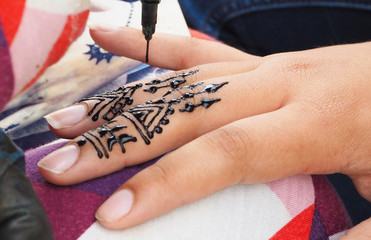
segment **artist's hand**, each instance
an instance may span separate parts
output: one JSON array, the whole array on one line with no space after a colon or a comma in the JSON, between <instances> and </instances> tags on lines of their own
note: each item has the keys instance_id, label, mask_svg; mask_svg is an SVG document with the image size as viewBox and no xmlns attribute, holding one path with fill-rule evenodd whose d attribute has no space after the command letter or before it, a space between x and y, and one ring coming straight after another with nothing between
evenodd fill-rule
<instances>
[{"instance_id":1,"label":"artist's hand","mask_svg":"<svg viewBox=\"0 0 371 240\"><path fill-rule=\"evenodd\" d=\"M152 65L175 70L184 69L154 81L141 81L142 85L131 84L111 93L86 99L70 108L64 109L47 117L54 132L61 137L76 137L70 144L45 158L39 164L42 175L51 182L63 185L77 183L113 172L128 166L143 162L173 150L158 162L142 171L127 182L97 211L97 218L106 227L116 229L132 226L204 197L229 186L240 183L258 183L271 181L298 174L316 174L343 173L350 176L363 196L371 201L371 43L337 46L304 51L271 55L263 58L252 56L218 43L162 34L156 34L151 43L149 60ZM107 51L144 61L145 42L140 31L124 28L118 30L97 28L90 32L95 41ZM163 98L160 102L148 101ZM81 136L77 136L97 127ZM161 113L155 114L163 107Z\"/></svg>"}]
</instances>

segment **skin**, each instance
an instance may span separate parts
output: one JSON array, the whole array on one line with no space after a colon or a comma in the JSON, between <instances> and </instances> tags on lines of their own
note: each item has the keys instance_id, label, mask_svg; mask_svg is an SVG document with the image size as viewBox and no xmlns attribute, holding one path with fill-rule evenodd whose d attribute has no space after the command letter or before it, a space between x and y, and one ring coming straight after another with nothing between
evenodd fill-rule
<instances>
[{"instance_id":1,"label":"skin","mask_svg":"<svg viewBox=\"0 0 371 240\"><path fill-rule=\"evenodd\" d=\"M127 152L123 155L119 146L112 150L109 160L103 164L91 145L80 148L78 161L66 172L57 175L40 167L41 174L50 182L62 185L72 184L108 174L128 166L140 163L172 150L160 161L137 174L119 189L130 189L134 195L133 205L129 213L116 221L108 222L101 219L100 223L108 228L115 229L127 228L168 212L182 205L192 202L235 184L267 182L298 174L321 174L342 173L351 177L361 195L371 202L371 42L314 49L305 51L276 54L264 57L256 57L219 43L157 33L153 37L150 49L150 65L179 71L173 74L198 69L198 73L187 78L187 84L199 82L214 83L229 82L211 97L220 97L221 101L206 110L199 108L191 114L175 113L163 133L155 136L149 146L140 141L125 145ZM144 61L146 43L140 31L128 28L106 29L102 27L91 30L91 36L103 48L113 53ZM94 122L87 116L82 121L70 127L52 130L59 136L73 138L104 123L103 119ZM352 229L343 239L367 239L371 234L370 219ZM133 106L161 97L166 90L151 94L140 91L135 94ZM119 124L130 125L124 118L117 118ZM127 129L128 134L139 136L132 127ZM94 104L86 102L87 109L91 109ZM82 137L77 137L69 144L74 144Z\"/></svg>"}]
</instances>

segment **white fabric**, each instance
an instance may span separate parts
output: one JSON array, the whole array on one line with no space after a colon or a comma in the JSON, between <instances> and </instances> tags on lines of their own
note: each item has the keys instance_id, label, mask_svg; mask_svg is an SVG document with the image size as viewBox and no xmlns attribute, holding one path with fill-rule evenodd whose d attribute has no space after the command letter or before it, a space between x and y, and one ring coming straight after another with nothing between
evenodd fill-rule
<instances>
[{"instance_id":1,"label":"white fabric","mask_svg":"<svg viewBox=\"0 0 371 240\"><path fill-rule=\"evenodd\" d=\"M116 231L107 230L97 223L95 223L78 239L83 240L107 239L114 240L119 239L142 240L173 240L177 239L190 240L215 240L219 239L232 240L252 239L257 240L265 240L271 237L288 222L292 219L286 208L274 192L265 184L259 185L238 185L222 191L206 198L149 221L141 225L124 230Z\"/></svg>"},{"instance_id":2,"label":"white fabric","mask_svg":"<svg viewBox=\"0 0 371 240\"><path fill-rule=\"evenodd\" d=\"M44 10L48 12L58 13L63 14L71 14L80 12L81 10L89 8L89 0L57 0L59 1L53 0L27 0L26 3L27 7L37 9ZM51 6L50 1L53 1L53 4Z\"/></svg>"},{"instance_id":3,"label":"white fabric","mask_svg":"<svg viewBox=\"0 0 371 240\"><path fill-rule=\"evenodd\" d=\"M329 237L329 240L337 240L344 236L345 236L345 234L350 230L347 230L336 234Z\"/></svg>"}]
</instances>

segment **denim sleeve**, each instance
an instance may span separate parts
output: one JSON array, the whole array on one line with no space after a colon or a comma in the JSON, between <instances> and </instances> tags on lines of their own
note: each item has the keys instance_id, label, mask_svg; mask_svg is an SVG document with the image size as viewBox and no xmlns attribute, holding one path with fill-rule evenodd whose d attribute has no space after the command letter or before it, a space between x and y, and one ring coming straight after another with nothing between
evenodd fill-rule
<instances>
[{"instance_id":1,"label":"denim sleeve","mask_svg":"<svg viewBox=\"0 0 371 240\"><path fill-rule=\"evenodd\" d=\"M261 56L279 52L294 51L338 44L371 41L371 1L367 0L245 0L179 0L189 26L206 33L230 45L247 52Z\"/></svg>"}]
</instances>

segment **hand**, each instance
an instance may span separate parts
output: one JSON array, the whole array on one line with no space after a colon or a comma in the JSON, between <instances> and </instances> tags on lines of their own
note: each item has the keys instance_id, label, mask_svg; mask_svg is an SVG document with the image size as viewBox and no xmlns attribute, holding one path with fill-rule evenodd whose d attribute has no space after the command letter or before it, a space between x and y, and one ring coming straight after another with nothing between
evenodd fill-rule
<instances>
[{"instance_id":1,"label":"hand","mask_svg":"<svg viewBox=\"0 0 371 240\"><path fill-rule=\"evenodd\" d=\"M33 239L48 240L53 239L53 235L51 227L45 212L32 187L25 175L18 166L20 165L24 165L24 159L22 151L15 147L9 138L0 130L0 235L1 239Z\"/></svg>"},{"instance_id":2,"label":"hand","mask_svg":"<svg viewBox=\"0 0 371 240\"><path fill-rule=\"evenodd\" d=\"M97 212L97 219L106 227L116 229L129 227L165 213L180 206L197 200L229 186L240 183L258 183L271 181L298 174L328 174L338 172L351 176L359 191L366 198L371 201L371 124L371 43L337 46L304 51L278 54L265 57L255 57L219 43L157 33L151 42L150 61L152 65L175 70L185 69L157 79L138 82L127 85L115 91L86 99L69 108L58 111L46 117L53 131L61 137L76 137L65 147L44 158L39 164L41 174L50 182L63 185L72 184L108 174L128 166L143 162L171 151L155 164L142 171L127 182L108 199ZM124 28L118 30L97 27L90 32L95 41L107 51L144 61L145 42L140 31ZM161 113L155 114L162 107Z\"/></svg>"}]
</instances>

